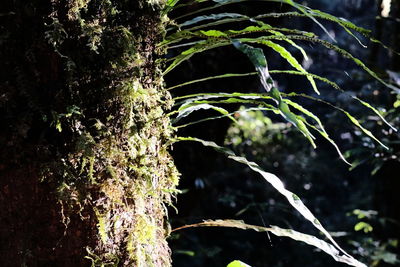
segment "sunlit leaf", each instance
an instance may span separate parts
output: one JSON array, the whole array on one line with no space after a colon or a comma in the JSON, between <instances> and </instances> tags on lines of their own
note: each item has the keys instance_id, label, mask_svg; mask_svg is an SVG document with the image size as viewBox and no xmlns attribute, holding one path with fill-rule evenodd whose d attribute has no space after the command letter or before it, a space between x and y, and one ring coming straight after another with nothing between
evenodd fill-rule
<instances>
[{"instance_id":1,"label":"sunlit leaf","mask_svg":"<svg viewBox=\"0 0 400 267\"><path fill-rule=\"evenodd\" d=\"M358 120L352 116L349 112L342 110L342 111L350 120L350 121L360 129L361 129L362 132L374 140L378 143L383 147L388 150L389 148L385 145L377 138L372 134L372 132L362 126Z\"/></svg>"},{"instance_id":2,"label":"sunlit leaf","mask_svg":"<svg viewBox=\"0 0 400 267\"><path fill-rule=\"evenodd\" d=\"M281 237L287 237L292 239L298 241L302 242L317 248L321 250L334 258L338 262L346 263L351 266L362 267L366 267L366 265L358 261L352 257L348 255L341 255L341 252L337 250L334 246L314 236L302 233L291 229L287 229L281 228L277 226L265 227L247 224L242 221L238 220L206 220L206 221L190 225L186 225L172 230L175 231L196 227L222 227L235 228L245 230L253 230L259 232L268 232ZM242 264L238 261L234 261L235 263L238 262L237 264ZM235 266L242 266L244 265L232 265Z\"/></svg>"},{"instance_id":3,"label":"sunlit leaf","mask_svg":"<svg viewBox=\"0 0 400 267\"><path fill-rule=\"evenodd\" d=\"M397 129L388 122L382 115L379 111L370 104L362 100L357 97L352 97L361 103L363 105L370 109L387 125L396 132L397 132Z\"/></svg>"},{"instance_id":4,"label":"sunlit leaf","mask_svg":"<svg viewBox=\"0 0 400 267\"><path fill-rule=\"evenodd\" d=\"M167 68L163 73L163 75L165 75L181 63L187 60L195 54L214 48L226 45L231 43L228 41L222 41L216 42L212 40L210 41L203 41L198 43L192 47L184 51L179 55L173 59L173 61Z\"/></svg>"},{"instance_id":5,"label":"sunlit leaf","mask_svg":"<svg viewBox=\"0 0 400 267\"><path fill-rule=\"evenodd\" d=\"M206 103L198 104L189 103L189 104L184 105L179 108L177 117L174 119L173 123L177 122L181 119L191 114L192 112L203 109L204 110L211 109L229 117L230 118L234 121L235 121L233 117L229 116L229 112L227 110L220 107L214 106L210 104Z\"/></svg>"},{"instance_id":6,"label":"sunlit leaf","mask_svg":"<svg viewBox=\"0 0 400 267\"><path fill-rule=\"evenodd\" d=\"M210 147L221 153L225 154L228 158L243 164L247 166L254 171L258 173L270 184L281 194L285 197L288 201L303 217L309 221L329 239L335 247L347 256L352 257L344 251L336 242L325 228L321 224L319 221L312 213L304 204L298 196L292 192L286 189L282 181L275 175L271 173L264 171L259 165L254 162L248 161L246 158L238 156L232 151L224 147L222 147L213 142L207 141L200 139L192 137L178 137L176 141L192 141L201 143L205 146Z\"/></svg>"},{"instance_id":7,"label":"sunlit leaf","mask_svg":"<svg viewBox=\"0 0 400 267\"><path fill-rule=\"evenodd\" d=\"M184 83L172 86L168 88L167 89L167 90L171 90L176 88L181 87L192 84L206 81L216 79L226 78L243 77L247 76L258 75L258 73L256 72L251 72L247 73L229 73L213 76L203 78L189 81ZM338 90L343 92L344 90L337 84L324 77L315 74L289 70L269 70L270 75L271 74L287 74L291 75L310 76L317 80L319 80L329 85Z\"/></svg>"},{"instance_id":8,"label":"sunlit leaf","mask_svg":"<svg viewBox=\"0 0 400 267\"><path fill-rule=\"evenodd\" d=\"M217 21L226 18L230 18L236 20L240 18L250 18L247 16L236 13L220 13L218 14L214 14L198 16L192 19L179 24L180 27L185 27L193 25L201 22L208 21Z\"/></svg>"},{"instance_id":9,"label":"sunlit leaf","mask_svg":"<svg viewBox=\"0 0 400 267\"><path fill-rule=\"evenodd\" d=\"M233 261L226 266L229 267L251 267L250 265L246 264L241 261L237 260L236 260L234 261Z\"/></svg>"},{"instance_id":10,"label":"sunlit leaf","mask_svg":"<svg viewBox=\"0 0 400 267\"><path fill-rule=\"evenodd\" d=\"M360 230L364 231L364 233L372 232L373 231L373 227L369 224L365 222L359 222L354 226L354 230L357 231L362 231Z\"/></svg>"},{"instance_id":11,"label":"sunlit leaf","mask_svg":"<svg viewBox=\"0 0 400 267\"><path fill-rule=\"evenodd\" d=\"M310 99L314 101L320 102L330 106L335 109L336 109L347 116L352 123L356 126L365 134L374 140L386 149L390 149L385 145L377 138L367 129L363 127L359 121L352 115L347 111L339 107L321 99L313 97L309 95L304 94L292 93L294 92L287 94L282 93L286 96L293 97L293 96L298 97L302 97Z\"/></svg>"},{"instance_id":12,"label":"sunlit leaf","mask_svg":"<svg viewBox=\"0 0 400 267\"><path fill-rule=\"evenodd\" d=\"M320 133L320 135L328 141L334 146L340 157L344 162L351 166L351 164L347 161L337 145L329 136L324 127L320 119L310 111L303 107L299 104L288 99L284 99L284 101L293 107L309 117L314 119L317 123L319 127L320 128L314 127L311 124L310 127L311 127Z\"/></svg>"},{"instance_id":13,"label":"sunlit leaf","mask_svg":"<svg viewBox=\"0 0 400 267\"><path fill-rule=\"evenodd\" d=\"M255 48L251 46L242 43L242 42L236 40L232 43L236 48L242 52L247 56L254 66L259 76L261 84L263 85L264 89L269 93L274 85L274 83L270 75L269 75L267 63L263 50L260 48Z\"/></svg>"},{"instance_id":14,"label":"sunlit leaf","mask_svg":"<svg viewBox=\"0 0 400 267\"><path fill-rule=\"evenodd\" d=\"M309 74L307 72L301 65L294 56L293 57L289 51L288 51L283 47L271 41L261 41L260 43L269 47L270 47L277 52L285 59L286 59L289 64L299 71L305 74ZM314 80L312 76L307 76L307 78L310 82L314 90L317 94L320 94L318 90Z\"/></svg>"},{"instance_id":15,"label":"sunlit leaf","mask_svg":"<svg viewBox=\"0 0 400 267\"><path fill-rule=\"evenodd\" d=\"M236 40L232 43L236 48L245 54L250 60L253 64L257 71L259 75L260 81L269 95L274 99L276 103L281 115L289 122L293 124L309 141L314 148L316 148L316 145L313 139L315 139L299 116L290 111L289 106L283 101L279 90L275 86L273 81L269 73L266 59L263 50L259 48L255 48L249 45L241 43L242 42Z\"/></svg>"},{"instance_id":16,"label":"sunlit leaf","mask_svg":"<svg viewBox=\"0 0 400 267\"><path fill-rule=\"evenodd\" d=\"M232 112L228 114L224 115L208 117L198 120L194 121L181 125L175 126L176 129L187 127L192 125L208 121L217 119L226 118L226 117L235 115L243 113L250 111L271 111L277 114L279 113L276 109L272 108L262 107L258 107L254 108L251 108L245 109L238 111ZM237 121L234 122L237 123Z\"/></svg>"}]
</instances>

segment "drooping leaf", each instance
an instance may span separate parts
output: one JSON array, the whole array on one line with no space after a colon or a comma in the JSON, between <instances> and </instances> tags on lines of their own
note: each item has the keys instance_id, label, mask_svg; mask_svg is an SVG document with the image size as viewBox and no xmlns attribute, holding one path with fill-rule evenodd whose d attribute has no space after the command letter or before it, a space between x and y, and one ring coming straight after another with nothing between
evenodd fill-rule
<instances>
[{"instance_id":1,"label":"drooping leaf","mask_svg":"<svg viewBox=\"0 0 400 267\"><path fill-rule=\"evenodd\" d=\"M367 129L363 127L359 121L352 115L347 111L339 107L321 99L317 98L304 94L292 93L288 93L290 94L283 94L290 97L296 96L294 97L302 97L310 99L314 101L320 102L330 106L335 109L336 109L346 115L351 122L356 126L365 134L378 143L383 147L388 150L389 148L385 145L377 138Z\"/></svg>"},{"instance_id":2,"label":"drooping leaf","mask_svg":"<svg viewBox=\"0 0 400 267\"><path fill-rule=\"evenodd\" d=\"M289 122L296 126L301 133L307 138L313 147L314 148L316 148L316 145L314 141L315 137L311 134L306 125L303 121L303 118L295 114L290 110L288 105L284 102L283 98L278 105L278 106L282 116Z\"/></svg>"},{"instance_id":3,"label":"drooping leaf","mask_svg":"<svg viewBox=\"0 0 400 267\"><path fill-rule=\"evenodd\" d=\"M310 111L303 107L299 104L288 99L284 99L283 101L284 101L291 106L300 111L304 114L311 118L312 118L316 121L319 128L316 127L312 125L308 125L317 131L320 135L332 144L335 148L341 159L346 163L351 166L351 165L345 158L343 154L336 143L331 139L329 135L326 131L320 119L314 114Z\"/></svg>"},{"instance_id":4,"label":"drooping leaf","mask_svg":"<svg viewBox=\"0 0 400 267\"><path fill-rule=\"evenodd\" d=\"M305 7L291 0L277 0L273 2L280 2L282 1L288 4L297 9L302 13L304 14L318 25L332 40L336 42L335 38L331 35L331 34L316 18L309 13Z\"/></svg>"},{"instance_id":5,"label":"drooping leaf","mask_svg":"<svg viewBox=\"0 0 400 267\"><path fill-rule=\"evenodd\" d=\"M245 109L238 111L232 112L228 114L224 115L208 117L198 120L187 123L182 125L174 126L175 130L176 129L187 127L196 124L212 120L224 118L242 113L244 113L250 111L271 111L275 113L275 114L279 114L279 113L276 109L272 108L262 107L257 107L255 108L251 108ZM236 119L235 122L236 123L237 123Z\"/></svg>"},{"instance_id":6,"label":"drooping leaf","mask_svg":"<svg viewBox=\"0 0 400 267\"><path fill-rule=\"evenodd\" d=\"M194 111L202 109L212 109L222 114L221 116L208 117L182 125L174 126L177 128L187 127L187 126L206 121L216 119L227 117L236 123L236 121L232 115L236 112L230 113L225 109L220 107L221 104L238 104L257 105L259 110L272 111L279 115L280 110L265 102L262 100L271 99L271 97L266 95L258 94L230 93L201 93L199 94L194 94L175 98L175 100L183 100L176 104L180 106L179 109L169 114L169 116L178 113L177 117L171 121L174 125L176 123L181 119L189 115Z\"/></svg>"},{"instance_id":7,"label":"drooping leaf","mask_svg":"<svg viewBox=\"0 0 400 267\"><path fill-rule=\"evenodd\" d=\"M248 73L228 73L220 75L207 77L199 79L193 80L180 84L169 87L167 90L171 90L176 88L181 87L192 84L210 80L224 78L242 77L247 76L257 75L259 73L255 72L252 72ZM344 91L343 89L339 87L339 85L332 81L324 77L319 76L312 73L305 73L297 71L287 70L269 70L270 75L271 74L290 74L288 75L312 76L314 79L319 80L325 83L326 83L336 89L343 92Z\"/></svg>"},{"instance_id":8,"label":"drooping leaf","mask_svg":"<svg viewBox=\"0 0 400 267\"><path fill-rule=\"evenodd\" d=\"M251 34L258 33L269 33L280 36L284 36L283 31L287 34L299 35L301 36L303 35L307 37L316 37L312 33L299 30L295 29L291 29L278 27L274 27L268 24L263 23L260 21L250 20L258 24L255 26L248 26L242 29L238 30L229 30L223 31L214 29L193 31L196 29L201 29L213 25L217 25L221 23L219 21L212 23L195 27L189 29L181 30L167 36L158 46L162 47L168 45L170 49L172 44L177 43L186 40L195 38L199 38L206 39L210 37L226 37L233 38L238 36ZM303 54L305 53L303 49L295 44L292 40L286 39L285 41L293 45L297 48L301 50Z\"/></svg>"},{"instance_id":9,"label":"drooping leaf","mask_svg":"<svg viewBox=\"0 0 400 267\"><path fill-rule=\"evenodd\" d=\"M331 39L335 41L335 39L329 32L315 17L310 14L304 6L298 4L291 0L263 0L261 1L270 2L284 3L293 7L315 22ZM243 2L247 2L250 0L220 0L218 1L213 1L218 3L217 4L213 6L197 10L183 15L177 18L177 19L181 18L198 13L218 8L225 5L238 3Z\"/></svg>"},{"instance_id":10,"label":"drooping leaf","mask_svg":"<svg viewBox=\"0 0 400 267\"><path fill-rule=\"evenodd\" d=\"M228 35L224 32L216 30L209 30L205 31L201 30L200 32L203 36L208 37L224 37L228 38Z\"/></svg>"},{"instance_id":11,"label":"drooping leaf","mask_svg":"<svg viewBox=\"0 0 400 267\"><path fill-rule=\"evenodd\" d=\"M307 7L305 7L307 11L314 17L320 19L331 21L337 24L343 28L347 33L357 40L359 44L365 48L366 47L356 35L352 31L352 30L361 34L367 38L373 43L377 43L386 49L400 56L400 53L394 50L375 38L371 37L371 30L366 29L362 27L358 26L347 20L343 18L334 16L325 12ZM284 12L280 13L275 13L261 14L254 17L254 19L259 19L271 17L277 18L284 17L307 17L305 14L296 12Z\"/></svg>"},{"instance_id":12,"label":"drooping leaf","mask_svg":"<svg viewBox=\"0 0 400 267\"><path fill-rule=\"evenodd\" d=\"M184 105L187 107L198 105L209 104L211 105L216 104L220 105L221 104L249 104L271 108L273 108L273 106L260 100L256 100L252 98L247 99L241 98L235 98L231 97L231 98L224 99L208 100L210 99L205 100L201 100L200 101L201 97L197 98L191 99L184 101ZM209 97L205 96L207 97L205 98L211 98Z\"/></svg>"},{"instance_id":13,"label":"drooping leaf","mask_svg":"<svg viewBox=\"0 0 400 267\"><path fill-rule=\"evenodd\" d=\"M205 40L207 41L202 41L198 43L192 47L184 51L179 55L173 59L173 61L166 69L163 73L163 75L165 75L181 63L187 60L195 54L214 48L230 44L230 42L228 41L221 41L217 42L213 40Z\"/></svg>"},{"instance_id":14,"label":"drooping leaf","mask_svg":"<svg viewBox=\"0 0 400 267\"><path fill-rule=\"evenodd\" d=\"M304 204L298 196L292 192L286 189L282 181L275 175L267 172L262 169L259 165L254 162L248 161L246 158L238 156L232 151L224 147L222 147L213 142L207 141L200 139L192 137L178 137L176 141L192 141L201 143L205 146L210 147L221 153L225 154L228 158L243 164L247 166L254 171L258 173L270 184L281 194L285 197L288 201L303 217L309 221L329 239L335 247L347 256L352 257L344 251L336 242L325 228L321 224L318 220L312 213Z\"/></svg>"},{"instance_id":15,"label":"drooping leaf","mask_svg":"<svg viewBox=\"0 0 400 267\"><path fill-rule=\"evenodd\" d=\"M359 59L355 57L347 51L333 44L318 38L309 37L297 35L285 35L283 36L265 36L257 38L241 38L237 40L245 43L259 43L261 44L263 40L283 40L288 39L297 40L301 40L309 42L318 43L324 46L329 49L334 51L347 58L351 60L378 81L387 87L392 87L384 81L373 71L369 68Z\"/></svg>"},{"instance_id":16,"label":"drooping leaf","mask_svg":"<svg viewBox=\"0 0 400 267\"><path fill-rule=\"evenodd\" d=\"M263 42L271 40L301 40L309 42L318 43L334 51L351 60L378 81L387 87L391 88L394 87L384 81L373 71L369 68L359 59L355 57L351 54L345 50L335 45L323 40L316 38L299 35L284 35L280 36L276 35L266 36L255 38L241 38L230 41L225 39L209 40L195 42L193 47L189 48L173 59L173 63L168 67L164 74L168 73L171 70L184 61L188 59L193 55L197 53L203 52L214 48L228 45L232 43L234 44L242 43L244 48L245 43L256 43L263 44ZM260 74L265 74L265 71L261 71ZM310 75L311 79L313 77Z\"/></svg>"},{"instance_id":17,"label":"drooping leaf","mask_svg":"<svg viewBox=\"0 0 400 267\"><path fill-rule=\"evenodd\" d=\"M253 64L257 71L259 75L260 81L269 95L274 99L281 114L283 118L294 125L309 141L314 148L316 148L315 139L299 116L290 111L289 107L282 99L280 92L274 85L274 83L269 73L266 59L263 50L259 48L255 48L249 45L244 44L239 41L235 40L233 44L236 48L245 54L250 60Z\"/></svg>"},{"instance_id":18,"label":"drooping leaf","mask_svg":"<svg viewBox=\"0 0 400 267\"><path fill-rule=\"evenodd\" d=\"M202 93L192 94L176 97L175 96L174 100L188 99L190 99L185 101L185 103L200 100L216 98L235 98L252 99L256 100L265 99L272 99L271 96L265 95L267 94L253 93L239 93L235 92L233 93Z\"/></svg>"},{"instance_id":19,"label":"drooping leaf","mask_svg":"<svg viewBox=\"0 0 400 267\"><path fill-rule=\"evenodd\" d=\"M378 43L387 49L387 47L378 40L370 37L370 30L360 27L342 18L337 17L325 12L319 10L313 9L295 2L291 0L260 0L260 1L281 3L289 5L298 10L301 13L295 12L286 12L278 13L262 14L251 19L256 19L270 17L295 16L301 16L309 18L315 22L334 42L335 39L330 33L317 19L329 20L337 24L343 28L347 33L353 37L364 47L365 46L361 41L351 30L355 31L362 34L370 39L370 41ZM233 4L248 1L250 0L223 0L221 1L211 1L217 3L216 5L191 12L189 14L185 14L177 18L178 19L187 16L206 11L218 8L224 5ZM207 0L203 1L195 1L198 2L206 2ZM246 18L242 18L243 21Z\"/></svg>"},{"instance_id":20,"label":"drooping leaf","mask_svg":"<svg viewBox=\"0 0 400 267\"><path fill-rule=\"evenodd\" d=\"M230 73L214 76L207 77L199 79L193 80L180 84L172 86L166 89L167 90L171 90L176 88L181 87L192 84L210 80L223 78L240 77L255 75L257 75L257 72L253 72L249 73L239 73L241 74Z\"/></svg>"},{"instance_id":21,"label":"drooping leaf","mask_svg":"<svg viewBox=\"0 0 400 267\"><path fill-rule=\"evenodd\" d=\"M196 227L224 227L235 228L245 230L253 230L259 232L268 232L273 234L277 236L286 237L302 242L315 247L323 251L334 258L338 262L346 263L351 266L362 267L366 267L366 265L358 261L351 256L347 255L340 255L341 253L332 245L314 236L302 233L291 229L287 229L281 228L277 226L265 227L247 224L242 221L238 220L206 220L206 221L190 225L186 225L172 230L175 231Z\"/></svg>"},{"instance_id":22,"label":"drooping leaf","mask_svg":"<svg viewBox=\"0 0 400 267\"><path fill-rule=\"evenodd\" d=\"M255 107L251 108L248 108L229 113L230 114L225 115L210 117L209 117L195 121L190 122L186 124L182 125L175 126L176 129L182 128L196 124L211 120L219 119L227 117L229 115L231 116L252 111L270 111L276 114L279 114L279 110L275 109L277 108L270 107L272 108L264 107ZM237 121L234 122L237 123Z\"/></svg>"},{"instance_id":23,"label":"drooping leaf","mask_svg":"<svg viewBox=\"0 0 400 267\"><path fill-rule=\"evenodd\" d=\"M352 28L364 33L368 31L360 27L355 26L354 24L347 21L341 18L338 18L330 14L318 10L307 8L311 15L315 17L316 14L325 19L335 22L341 26L344 30L356 40L357 40L360 45L365 48L368 47L361 42L361 41L348 27Z\"/></svg>"},{"instance_id":24,"label":"drooping leaf","mask_svg":"<svg viewBox=\"0 0 400 267\"><path fill-rule=\"evenodd\" d=\"M254 66L257 72L260 79L260 81L264 88L267 92L271 91L271 90L274 85L274 83L270 75L269 75L267 63L263 50L260 48L255 48L251 46L241 43L243 42L237 41L233 41L233 45L239 50L245 54L250 60Z\"/></svg>"},{"instance_id":25,"label":"drooping leaf","mask_svg":"<svg viewBox=\"0 0 400 267\"><path fill-rule=\"evenodd\" d=\"M247 16L236 13L220 13L218 14L214 14L198 16L194 18L179 24L180 27L185 27L200 23L200 22L209 21L218 21L222 19L229 18L234 20L241 19L249 19L249 17Z\"/></svg>"},{"instance_id":26,"label":"drooping leaf","mask_svg":"<svg viewBox=\"0 0 400 267\"><path fill-rule=\"evenodd\" d=\"M350 119L350 121L360 129L361 129L361 131L372 139L376 141L378 143L383 147L388 150L390 149L385 145L377 138L372 134L372 132L362 126L359 121L355 118L348 112L344 110L341 111Z\"/></svg>"},{"instance_id":27,"label":"drooping leaf","mask_svg":"<svg viewBox=\"0 0 400 267\"><path fill-rule=\"evenodd\" d=\"M189 103L190 104L182 105L178 110L178 114L177 116L173 121L174 124L183 118L186 117L192 113L192 112L203 109L204 110L211 109L216 111L224 115L229 117L231 120L235 121L234 117L229 116L229 112L226 109L212 105L208 103L197 104Z\"/></svg>"},{"instance_id":28,"label":"drooping leaf","mask_svg":"<svg viewBox=\"0 0 400 267\"><path fill-rule=\"evenodd\" d=\"M342 26L360 33L366 36L372 31L358 26L349 21L318 10L303 6L307 12L308 12L313 16L317 18L331 21L341 25ZM283 12L279 13L273 13L261 14L254 17L255 19L259 19L272 17L276 18L287 17L306 17L308 16L303 13L295 12Z\"/></svg>"},{"instance_id":29,"label":"drooping leaf","mask_svg":"<svg viewBox=\"0 0 400 267\"><path fill-rule=\"evenodd\" d=\"M360 102L360 103L373 111L381 120L393 130L396 132L397 132L397 129L388 122L379 111L370 104L362 100L357 97L352 97L355 99Z\"/></svg>"},{"instance_id":30,"label":"drooping leaf","mask_svg":"<svg viewBox=\"0 0 400 267\"><path fill-rule=\"evenodd\" d=\"M308 73L301 65L294 56L293 57L289 51L288 51L283 47L271 41L261 41L260 43L267 46L271 48L277 52L285 59L286 59L289 64L299 71L305 74L309 74ZM312 86L314 90L317 94L320 94L318 90L315 82L312 76L307 76L307 78ZM282 36L284 35L279 35Z\"/></svg>"},{"instance_id":31,"label":"drooping leaf","mask_svg":"<svg viewBox=\"0 0 400 267\"><path fill-rule=\"evenodd\" d=\"M170 114L171 115L180 112L186 111L187 108L189 112L204 108L206 109L211 108L217 108L214 104L239 104L256 105L257 107L253 108L249 108L241 112L256 110L271 111L276 114L280 114L279 110L273 106L267 103L263 102L263 100L271 99L271 97L266 95L253 93L200 93L198 94L193 94L175 98L175 100L183 100L176 105L180 105L180 108L176 111ZM228 117L229 118L236 123L237 123L232 115L236 114L239 111L236 111L231 113L219 112L223 114L219 116L214 116L208 117L195 121L190 122L183 125L174 126L177 128L181 128L206 121ZM174 123L178 122L182 115L171 121ZM185 112L184 117L191 113L186 114Z\"/></svg>"},{"instance_id":32,"label":"drooping leaf","mask_svg":"<svg viewBox=\"0 0 400 267\"><path fill-rule=\"evenodd\" d=\"M288 40L284 40L292 46L296 48L302 53L304 60L308 61L308 56L305 50L300 46L296 44L293 40L287 39ZM284 34L278 31L272 30L269 31L275 35L280 36L284 36Z\"/></svg>"}]
</instances>

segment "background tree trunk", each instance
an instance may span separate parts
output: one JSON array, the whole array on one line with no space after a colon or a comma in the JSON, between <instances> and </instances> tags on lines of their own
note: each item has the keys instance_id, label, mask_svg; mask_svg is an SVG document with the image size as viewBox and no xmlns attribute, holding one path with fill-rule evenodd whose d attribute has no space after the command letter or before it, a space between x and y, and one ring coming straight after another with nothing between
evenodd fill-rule
<instances>
[{"instance_id":1,"label":"background tree trunk","mask_svg":"<svg viewBox=\"0 0 400 267\"><path fill-rule=\"evenodd\" d=\"M3 266L87 266L91 262L97 265L111 263L120 266L170 266L170 251L165 239L168 234L165 205L170 203L179 177L167 149L171 131L169 119L163 114L173 104L169 94L163 89L161 76L155 61L162 53L155 48L163 33L161 10L164 1L150 0L125 1L87 0L20 1L16 0L2 4L0 20L0 79L1 143L0 180L0 256Z\"/></svg>"}]
</instances>

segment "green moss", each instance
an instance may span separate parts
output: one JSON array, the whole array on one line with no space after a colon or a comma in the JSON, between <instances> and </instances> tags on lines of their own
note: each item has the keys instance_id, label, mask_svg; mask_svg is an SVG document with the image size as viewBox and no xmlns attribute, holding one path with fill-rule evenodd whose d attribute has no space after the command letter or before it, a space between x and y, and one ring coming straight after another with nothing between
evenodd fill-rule
<instances>
[{"instance_id":1,"label":"green moss","mask_svg":"<svg viewBox=\"0 0 400 267\"><path fill-rule=\"evenodd\" d=\"M135 237L140 244L152 244L155 242L156 232L157 228L155 224L151 222L151 219L141 215L139 215L136 219L136 223L135 228L138 230L134 233Z\"/></svg>"},{"instance_id":2,"label":"green moss","mask_svg":"<svg viewBox=\"0 0 400 267\"><path fill-rule=\"evenodd\" d=\"M98 230L99 235L103 243L106 243L108 238L107 232L107 225L106 216L102 215L97 209L94 209L98 222L97 224Z\"/></svg>"},{"instance_id":3,"label":"green moss","mask_svg":"<svg viewBox=\"0 0 400 267\"><path fill-rule=\"evenodd\" d=\"M171 95L163 89L161 73L143 43L153 46L155 51L157 40L164 31L160 17L160 7L165 4L164 0L143 0L128 4L123 1L116 3L107 0L96 3L83 0L75 0L66 4L56 1L54 7L67 9L67 20L57 17L58 12L53 12L53 21L57 21L47 34L67 65L73 62L74 70L65 67L69 94L64 101L70 106L79 107L79 112L70 116L59 117L63 112L54 113L60 122L61 135L68 133L68 142L72 145L56 159L53 168L54 181L59 183L60 199L68 205L70 213L77 207L80 211L84 208L96 225L98 242L88 250L89 256L95 266L114 263L114 256L121 260L120 264L132 266L150 266L156 262L170 262L164 231L165 205L170 203L179 181L179 175L168 152L167 143L172 134L170 122L164 112L172 107ZM123 20L119 17L121 8L130 14L134 21ZM76 51L64 51L63 46L66 41L71 46L76 45ZM148 25L154 26L153 33ZM55 166L60 169L55 172Z\"/></svg>"}]
</instances>

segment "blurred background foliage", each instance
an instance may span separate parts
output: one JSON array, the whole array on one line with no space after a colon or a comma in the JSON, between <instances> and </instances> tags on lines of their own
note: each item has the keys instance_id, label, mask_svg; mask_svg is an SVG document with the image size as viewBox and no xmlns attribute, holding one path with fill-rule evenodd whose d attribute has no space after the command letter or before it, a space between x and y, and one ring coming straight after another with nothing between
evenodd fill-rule
<instances>
[{"instance_id":1,"label":"blurred background foliage","mask_svg":"<svg viewBox=\"0 0 400 267\"><path fill-rule=\"evenodd\" d=\"M240 112L246 107L241 107L235 114L237 125L226 119L203 122L180 130L179 136L194 136L226 145L238 153L257 163L266 170L280 176L289 190L296 192L346 250L370 266L399 266L400 211L399 207L400 173L400 135L381 123L377 115L361 105L355 105L355 101L349 96L358 96L374 104L392 125L400 129L400 58L396 53L364 40L366 48L362 47L350 36L336 26L327 24L328 28L340 45L364 61L371 68L392 84L393 88L386 88L370 77L348 60L335 53L317 46L302 44L311 58L302 65L310 72L326 77L340 85L349 94L344 94L319 84L323 99L336 104L362 119L363 124L391 149L386 150L376 144L349 123L344 123L347 119L336 110L318 103L300 100L302 104L324 120L326 129L345 153L348 160L354 164L351 168L339 159L333 147L321 138L317 140L318 149L314 150L299 132L291 125L270 114L265 114L260 111ZM268 184L244 167L227 160L222 156L197 144L176 144L173 152L176 163L183 176L181 182L182 194L178 196L177 206L178 214L171 210L172 228L206 219L236 219L261 226L276 225L317 235L311 224L304 221ZM298 242L265 234L229 229L197 228L174 232L169 240L173 253L174 266L225 266L232 260L240 260L252 266L341 266L326 255ZM400 0L392 0L389 15L380 0L310 0L300 2L313 8L322 10L347 19L358 25L374 30L372 35L396 51L400 51ZM237 73L254 71L252 65L233 48L213 49L202 56L195 56L166 78L167 86L203 77L225 73ZM191 85L192 92L263 92L255 77L242 77L233 79L222 79ZM274 78L283 92L311 91L305 78L274 74ZM294 23L323 37L324 33L312 21L301 18L279 18L267 22L282 25ZM245 9L247 13L260 13L260 9L275 9L281 11L287 7L274 4L246 3L232 6L227 9L233 12ZM287 69L287 65L275 54L265 51L271 69ZM184 87L171 91L176 97L184 93ZM209 110L191 116L201 118L209 114ZM299 52L291 51L296 57L301 58Z\"/></svg>"}]
</instances>

